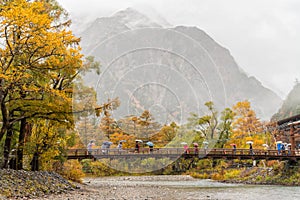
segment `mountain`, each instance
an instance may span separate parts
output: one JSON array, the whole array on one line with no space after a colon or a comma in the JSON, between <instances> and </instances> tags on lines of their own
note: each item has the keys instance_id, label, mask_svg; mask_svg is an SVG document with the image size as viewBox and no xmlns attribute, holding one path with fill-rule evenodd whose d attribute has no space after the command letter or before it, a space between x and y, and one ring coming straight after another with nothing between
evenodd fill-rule
<instances>
[{"instance_id":1,"label":"mountain","mask_svg":"<svg viewBox=\"0 0 300 200\"><path fill-rule=\"evenodd\" d=\"M254 77L249 77L237 64L228 50L217 43L208 35L197 27L178 26L171 28L153 21L145 15L133 9L128 9L120 11L109 17L98 18L87 28L81 33L83 53L94 56L101 64L102 72L100 76L90 73L85 77L86 82L96 88L100 103L117 96L121 99L121 107L114 113L115 117L133 114L139 115L144 109L150 110L154 117L164 124L172 121L181 122L186 120L190 112L194 112L202 114L206 112L204 103L212 100L219 111L226 107L230 107L238 101L249 100L260 118L267 119L278 109L282 101L274 92L264 86Z\"/></svg>"},{"instance_id":2,"label":"mountain","mask_svg":"<svg viewBox=\"0 0 300 200\"><path fill-rule=\"evenodd\" d=\"M276 114L273 115L271 120L273 121L277 121L294 116L300 114L300 83L297 82L284 101L281 107Z\"/></svg>"}]
</instances>

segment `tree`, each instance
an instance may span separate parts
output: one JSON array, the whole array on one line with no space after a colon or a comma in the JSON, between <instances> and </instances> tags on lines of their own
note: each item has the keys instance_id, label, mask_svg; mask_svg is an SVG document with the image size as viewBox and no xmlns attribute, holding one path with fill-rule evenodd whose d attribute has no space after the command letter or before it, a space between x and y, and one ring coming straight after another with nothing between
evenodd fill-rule
<instances>
[{"instance_id":1,"label":"tree","mask_svg":"<svg viewBox=\"0 0 300 200\"><path fill-rule=\"evenodd\" d=\"M159 131L159 132L151 137L151 140L156 142L156 146L164 146L170 142L174 139L177 133L177 131L179 127L175 122L172 122L172 123L168 125L164 125Z\"/></svg>"},{"instance_id":2,"label":"tree","mask_svg":"<svg viewBox=\"0 0 300 200\"><path fill-rule=\"evenodd\" d=\"M206 102L205 105L208 109L209 114L205 115L201 117L194 113L192 113L190 118L188 119L189 123L189 126L197 129L197 130L201 135L201 137L203 137L207 139L215 139L217 135L216 132L217 132L218 120L218 112L215 110L213 102L209 101L210 102Z\"/></svg>"},{"instance_id":3,"label":"tree","mask_svg":"<svg viewBox=\"0 0 300 200\"><path fill-rule=\"evenodd\" d=\"M85 116L80 119L80 120L76 122L76 128L84 146L85 148L88 143L88 142L92 140L97 141L98 137L98 134L97 129L99 129L95 119L93 117L89 116Z\"/></svg>"},{"instance_id":4,"label":"tree","mask_svg":"<svg viewBox=\"0 0 300 200\"><path fill-rule=\"evenodd\" d=\"M224 148L224 146L230 138L232 134L232 124L234 117L234 112L229 108L225 108L223 112L222 110L221 117L221 122L218 126L219 137L218 141L215 147Z\"/></svg>"},{"instance_id":5,"label":"tree","mask_svg":"<svg viewBox=\"0 0 300 200\"><path fill-rule=\"evenodd\" d=\"M118 98L114 98L116 99L108 99L108 101L100 106L99 106L95 108L97 117L98 116L99 118L103 112L103 116L100 123L100 129L109 140L111 135L116 132L120 132L120 129L116 120L112 118L110 112L118 108L120 104L120 102Z\"/></svg>"},{"instance_id":6,"label":"tree","mask_svg":"<svg viewBox=\"0 0 300 200\"><path fill-rule=\"evenodd\" d=\"M0 40L1 44L0 49L0 101L2 125L0 132L0 141L6 135L4 150L4 162L3 167L7 167L8 156L11 146L11 139L14 133L13 126L21 122L19 134L19 155L22 155L25 126L28 119L44 119L53 120L65 124L70 128L74 123L72 113L73 115L72 99L74 80L80 73L88 67L95 67L91 64L84 65L84 60L82 54L80 53L79 38L76 38L68 28L70 24L70 20L64 20L66 16L64 10L53 0L29 1L23 0L3 1L0 6ZM87 63L90 63L91 59L87 59Z\"/></svg>"},{"instance_id":7,"label":"tree","mask_svg":"<svg viewBox=\"0 0 300 200\"><path fill-rule=\"evenodd\" d=\"M125 141L127 142L123 142L122 147L125 148L134 148L135 144L135 139L136 139L134 135L129 135L122 132L117 132L113 133L110 137L110 141L117 145L121 140Z\"/></svg>"},{"instance_id":8,"label":"tree","mask_svg":"<svg viewBox=\"0 0 300 200\"><path fill-rule=\"evenodd\" d=\"M76 81L76 83L73 88L74 92L73 99L73 106L74 116L76 120L76 128L79 132L80 136L84 140L82 141L85 145L86 146L90 140L94 140L97 136L97 131L98 127L96 124L95 108L97 105L96 93L94 89L95 88L85 86L82 80L81 79Z\"/></svg>"},{"instance_id":9,"label":"tree","mask_svg":"<svg viewBox=\"0 0 300 200\"><path fill-rule=\"evenodd\" d=\"M150 135L153 134L154 129L151 128L152 125L154 125L152 114L147 110L144 110L142 114L140 116L138 120L138 124L139 124L141 129L140 132L140 137L144 138L145 139L149 139Z\"/></svg>"},{"instance_id":10,"label":"tree","mask_svg":"<svg viewBox=\"0 0 300 200\"><path fill-rule=\"evenodd\" d=\"M56 157L65 153L64 150L67 144L68 139L69 139L66 133L66 128L61 124L55 121L49 120L35 120L30 124L33 124L31 134L26 136L27 140L25 147L25 153L29 155L33 155L31 159L31 165L36 165L31 167L35 170L39 170L39 168L45 169L48 162Z\"/></svg>"},{"instance_id":11,"label":"tree","mask_svg":"<svg viewBox=\"0 0 300 200\"><path fill-rule=\"evenodd\" d=\"M262 132L263 134L263 125L257 117L255 111L251 109L251 106L249 101L242 101L233 106L233 110L235 114L235 115L234 119L232 123L233 129L233 133L231 139L228 143L233 143L237 144L238 147L247 147L246 143L248 140L252 140L256 146L261 147L264 142Z\"/></svg>"},{"instance_id":12,"label":"tree","mask_svg":"<svg viewBox=\"0 0 300 200\"><path fill-rule=\"evenodd\" d=\"M118 120L119 127L121 128L123 133L130 135L137 136L138 126L138 120L139 120L137 116L133 115L129 115L131 116L127 116Z\"/></svg>"},{"instance_id":13,"label":"tree","mask_svg":"<svg viewBox=\"0 0 300 200\"><path fill-rule=\"evenodd\" d=\"M118 124L117 124L115 119L111 117L111 115L107 110L104 114L104 115L101 120L100 127L100 129L109 140L110 138L110 136L115 133L120 132L120 130L118 126Z\"/></svg>"}]
</instances>

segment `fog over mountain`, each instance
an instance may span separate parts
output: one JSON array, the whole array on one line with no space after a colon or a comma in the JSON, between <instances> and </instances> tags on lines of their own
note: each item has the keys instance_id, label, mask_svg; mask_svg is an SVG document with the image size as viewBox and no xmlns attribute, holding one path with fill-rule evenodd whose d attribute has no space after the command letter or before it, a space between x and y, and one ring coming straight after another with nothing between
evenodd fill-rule
<instances>
[{"instance_id":1,"label":"fog over mountain","mask_svg":"<svg viewBox=\"0 0 300 200\"><path fill-rule=\"evenodd\" d=\"M300 114L300 83L298 82L297 81L295 85L293 88L290 92L280 108L277 113L272 116L272 121L276 121L288 118Z\"/></svg>"},{"instance_id":2,"label":"fog over mountain","mask_svg":"<svg viewBox=\"0 0 300 200\"><path fill-rule=\"evenodd\" d=\"M127 9L120 11L109 17L101 17L88 24L82 23L77 25L77 35L82 37L83 54L92 55L101 62L101 76L91 73L85 77L85 81L96 88L99 102L103 102L110 98L119 97L121 101L121 107L114 114L116 118L132 114L139 114L145 109L149 109L156 119L163 123L168 123L172 121L181 122L185 121L191 111L201 114L205 113L204 102L213 101L219 111L226 107L230 107L238 101L249 100L260 118L267 119L277 111L282 102L281 98L269 89L264 87L255 77L249 77L235 61L229 50L223 47L198 27L182 26L173 27L164 20L153 20L145 15L131 8ZM80 34L78 30L83 30Z\"/></svg>"}]
</instances>

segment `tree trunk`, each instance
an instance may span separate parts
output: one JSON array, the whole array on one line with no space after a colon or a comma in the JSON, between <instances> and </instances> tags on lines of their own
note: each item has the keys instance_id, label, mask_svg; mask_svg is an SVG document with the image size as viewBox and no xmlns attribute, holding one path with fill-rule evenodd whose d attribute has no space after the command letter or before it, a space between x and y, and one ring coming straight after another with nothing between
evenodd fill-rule
<instances>
[{"instance_id":1,"label":"tree trunk","mask_svg":"<svg viewBox=\"0 0 300 200\"><path fill-rule=\"evenodd\" d=\"M36 152L35 152L31 162L30 163L31 167L31 171L39 171L39 154Z\"/></svg>"},{"instance_id":2,"label":"tree trunk","mask_svg":"<svg viewBox=\"0 0 300 200\"><path fill-rule=\"evenodd\" d=\"M0 101L1 111L2 123L2 127L0 131L0 141L2 140L7 131L8 125L9 127L8 121L9 123L9 117L7 109L5 103L4 98L5 100L5 94L2 93L4 92L0 90Z\"/></svg>"},{"instance_id":3,"label":"tree trunk","mask_svg":"<svg viewBox=\"0 0 300 200\"><path fill-rule=\"evenodd\" d=\"M23 154L24 146L26 131L26 123L27 125L26 119L22 119L21 122L20 129L19 140L17 152L17 168L18 170L23 169Z\"/></svg>"},{"instance_id":4,"label":"tree trunk","mask_svg":"<svg viewBox=\"0 0 300 200\"><path fill-rule=\"evenodd\" d=\"M4 153L3 157L4 155L4 160L2 168L8 168L9 156L9 155L11 148L11 144L13 133L12 127L11 125L7 131L4 147L4 151L3 155Z\"/></svg>"}]
</instances>

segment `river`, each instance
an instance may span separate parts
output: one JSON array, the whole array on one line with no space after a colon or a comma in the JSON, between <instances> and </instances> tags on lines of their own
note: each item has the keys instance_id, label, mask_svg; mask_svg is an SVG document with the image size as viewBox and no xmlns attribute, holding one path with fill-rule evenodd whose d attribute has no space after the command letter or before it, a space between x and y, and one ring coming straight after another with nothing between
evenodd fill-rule
<instances>
[{"instance_id":1,"label":"river","mask_svg":"<svg viewBox=\"0 0 300 200\"><path fill-rule=\"evenodd\" d=\"M122 197L126 199L143 199L137 197L145 197L144 199L216 199L229 200L233 199L235 200L239 199L246 200L257 200L261 199L264 200L275 199L300 200L300 187L275 186L265 185L255 185L235 184L221 183L210 180L195 179L189 176L140 176L132 177L113 177L86 179L84 181L96 187L103 188L105 187L114 188L116 192L121 187L123 192L129 188L135 188ZM130 196L130 193L134 193L135 195Z\"/></svg>"}]
</instances>

